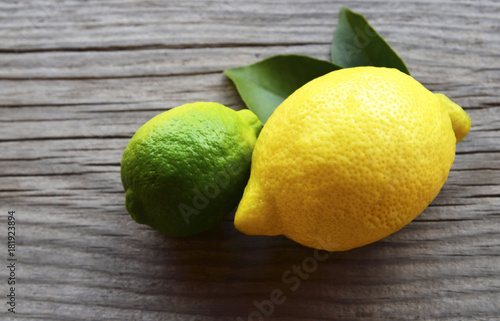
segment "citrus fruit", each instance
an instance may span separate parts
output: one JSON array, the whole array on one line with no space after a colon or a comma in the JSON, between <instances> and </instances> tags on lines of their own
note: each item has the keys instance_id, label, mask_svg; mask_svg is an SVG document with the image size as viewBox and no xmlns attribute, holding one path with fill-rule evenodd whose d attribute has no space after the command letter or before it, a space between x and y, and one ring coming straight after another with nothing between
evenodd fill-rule
<instances>
[{"instance_id":1,"label":"citrus fruit","mask_svg":"<svg viewBox=\"0 0 500 321\"><path fill-rule=\"evenodd\" d=\"M123 154L121 166L121 177L126 196L125 203L127 211L136 222L148 225L169 236L187 236L197 234L218 224L238 204L249 176L252 150L262 126L256 115L248 110L235 111L218 103L206 102L197 102L176 107L154 117L140 128L131 139Z\"/></svg>"},{"instance_id":2,"label":"citrus fruit","mask_svg":"<svg viewBox=\"0 0 500 321\"><path fill-rule=\"evenodd\" d=\"M251 176L235 215L235 227L243 233L253 235L283 235L306 246L332 251L348 250L374 242L400 229L421 213L436 196L445 182L454 159L456 143L468 133L472 122L464 110L444 96L433 94L411 77L395 69L372 67L357 67L335 71L310 81L287 98L273 113L264 127L256 144L252 158Z\"/></svg>"}]
</instances>

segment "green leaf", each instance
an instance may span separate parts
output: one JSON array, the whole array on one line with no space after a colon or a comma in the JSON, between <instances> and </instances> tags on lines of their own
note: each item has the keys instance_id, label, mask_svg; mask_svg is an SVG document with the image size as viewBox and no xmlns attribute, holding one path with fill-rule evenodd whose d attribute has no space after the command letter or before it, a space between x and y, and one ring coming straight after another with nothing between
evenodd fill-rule
<instances>
[{"instance_id":1,"label":"green leaf","mask_svg":"<svg viewBox=\"0 0 500 321\"><path fill-rule=\"evenodd\" d=\"M342 68L327 61L315 59L310 57L297 55L278 55L251 65L224 70L224 72L234 83L239 93L247 107L256 114L263 124L264 124L273 112L289 95L309 81L335 70Z\"/></svg>"},{"instance_id":2,"label":"green leaf","mask_svg":"<svg viewBox=\"0 0 500 321\"><path fill-rule=\"evenodd\" d=\"M363 16L348 9L343 6L340 10L338 25L334 35L331 50L332 58L332 62L343 67L371 66L396 68L409 75L410 73L403 61L388 44L373 28Z\"/></svg>"}]
</instances>

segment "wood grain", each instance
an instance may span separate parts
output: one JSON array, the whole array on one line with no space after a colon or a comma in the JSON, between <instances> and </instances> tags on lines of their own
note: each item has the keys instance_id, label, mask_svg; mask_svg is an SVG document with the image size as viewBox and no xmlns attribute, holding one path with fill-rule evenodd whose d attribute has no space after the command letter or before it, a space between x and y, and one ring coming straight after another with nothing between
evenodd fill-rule
<instances>
[{"instance_id":1,"label":"wood grain","mask_svg":"<svg viewBox=\"0 0 500 321\"><path fill-rule=\"evenodd\" d=\"M500 5L498 1L394 1L354 0L347 6L363 14L405 60L415 78L432 91L444 93L466 109L473 121L471 133L457 147L457 155L446 185L432 204L413 222L394 235L366 247L329 255L323 262L314 257L319 254L282 237L248 237L236 231L230 217L218 227L199 236L185 239L170 238L132 221L126 211L119 173L122 152L134 132L147 120L165 110L190 101L217 101L237 110L244 107L231 82L221 73L224 69L251 63L276 54L295 53L326 59L341 2L293 0L267 1L122 1L33 0L27 1L0 1L0 202L2 229L6 239L7 211L17 211L17 304L15 318L2 307L0 320L241 320L259 320L256 304L268 301L274 290L283 291L282 303L274 305L268 320L500 320ZM7 294L7 269L0 269L2 298ZM1 262L6 262L6 241L2 241ZM292 272L301 266L303 278Z\"/></svg>"}]
</instances>

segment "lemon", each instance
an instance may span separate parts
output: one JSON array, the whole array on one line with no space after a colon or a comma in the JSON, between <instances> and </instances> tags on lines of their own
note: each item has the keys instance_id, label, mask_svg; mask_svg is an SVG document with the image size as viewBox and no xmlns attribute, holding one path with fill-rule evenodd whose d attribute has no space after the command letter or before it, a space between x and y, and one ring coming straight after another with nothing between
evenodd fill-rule
<instances>
[{"instance_id":1,"label":"lemon","mask_svg":"<svg viewBox=\"0 0 500 321\"><path fill-rule=\"evenodd\" d=\"M218 224L239 202L250 173L251 154L262 125L255 114L248 110L235 111L218 103L204 102L197 102L176 107L153 118L141 127L134 135L123 153L121 168L122 184L126 193L125 205L132 218L139 223L146 224L169 236L187 236L197 234Z\"/></svg>"},{"instance_id":2,"label":"lemon","mask_svg":"<svg viewBox=\"0 0 500 321\"><path fill-rule=\"evenodd\" d=\"M264 127L254 149L250 179L236 213L234 226L241 232L251 235L283 235L306 246L332 251L348 250L377 241L400 229L421 213L436 196L445 182L454 160L456 143L468 133L472 122L464 110L444 96L433 94L411 77L395 69L371 67L358 67L335 71L311 81L293 93L274 112Z\"/></svg>"}]
</instances>

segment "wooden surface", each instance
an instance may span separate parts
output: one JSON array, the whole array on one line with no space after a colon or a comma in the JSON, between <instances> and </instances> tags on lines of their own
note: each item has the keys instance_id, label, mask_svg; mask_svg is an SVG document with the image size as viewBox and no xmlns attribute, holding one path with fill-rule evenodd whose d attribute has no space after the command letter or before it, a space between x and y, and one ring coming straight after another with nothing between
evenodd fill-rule
<instances>
[{"instance_id":1,"label":"wooden surface","mask_svg":"<svg viewBox=\"0 0 500 321\"><path fill-rule=\"evenodd\" d=\"M0 1L0 178L1 242L0 301L7 302L7 211L15 211L17 239L16 304L15 316L2 304L0 320L261 320L262 316L255 304L262 305L268 320L500 320L500 1L352 1L343 3L331 0L231 1L56 0L6 1ZM230 81L222 73L223 69L251 63L276 54L297 53L328 60L330 43L341 4L365 15L403 58L414 76L433 92L443 92L467 110L473 120L472 132L457 148L456 159L443 190L426 211L401 231L373 245L317 259L315 251L281 237L249 237L235 231L230 217L216 229L191 239L173 239L132 221L125 209L119 171L122 152L134 132L147 120L169 108L192 101L216 101L238 110L244 106ZM284 294L272 308L268 300L280 291Z\"/></svg>"}]
</instances>

